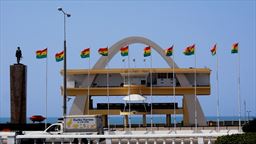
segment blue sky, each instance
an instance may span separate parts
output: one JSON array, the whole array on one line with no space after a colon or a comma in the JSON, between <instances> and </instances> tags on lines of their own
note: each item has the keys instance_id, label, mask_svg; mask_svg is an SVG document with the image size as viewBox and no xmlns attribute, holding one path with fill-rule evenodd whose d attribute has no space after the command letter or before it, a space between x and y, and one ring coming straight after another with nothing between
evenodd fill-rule
<instances>
[{"instance_id":1,"label":"blue sky","mask_svg":"<svg viewBox=\"0 0 256 144\"><path fill-rule=\"evenodd\" d=\"M80 51L86 47L91 47L91 66L100 58L97 52L97 48L109 46L122 39L129 36L142 36L150 39L165 49L174 43L175 55L175 60L179 67L194 67L194 60L193 56L189 57L182 54L183 49L190 44L196 44L197 64L198 67L207 67L212 69L211 81L212 85L212 91L210 96L205 96L199 97L204 113L209 116L216 115L216 90L215 86L216 80L216 57L212 57L209 50L216 42L218 45L219 63L220 95L220 105L221 115L230 116L237 115L237 67L238 55L231 55L230 51L232 43L239 42L241 59L241 89L242 105L246 100L247 110L254 112L250 114L256 115L256 83L256 57L256 1L251 0L217 1L202 1L198 0L186 1L167 1L163 0L157 1L114 1L30 1L0 0L0 86L0 117L10 117L10 88L9 65L16 62L15 55L16 47L20 45L24 57L21 62L28 66L27 113L28 116L39 114L44 115L45 103L45 59L39 60L35 58L35 51L47 47L49 52L48 61L48 68L49 72L48 77L48 116L62 116L62 98L60 95L60 87L62 84L62 78L59 72L64 64L55 62L54 55L63 49L63 16L56 8L61 7L72 15L67 21L68 68L80 69L83 68L88 68L88 61L79 57ZM136 59L136 64L131 64L131 66L144 67L142 51L145 45L139 44L130 45L130 56ZM165 67L168 65L153 50L153 67ZM116 55L110 62L110 68L123 67L120 55ZM161 100L154 98L155 102ZM148 61L145 66L149 67ZM67 103L70 107L71 102Z\"/></svg>"}]
</instances>

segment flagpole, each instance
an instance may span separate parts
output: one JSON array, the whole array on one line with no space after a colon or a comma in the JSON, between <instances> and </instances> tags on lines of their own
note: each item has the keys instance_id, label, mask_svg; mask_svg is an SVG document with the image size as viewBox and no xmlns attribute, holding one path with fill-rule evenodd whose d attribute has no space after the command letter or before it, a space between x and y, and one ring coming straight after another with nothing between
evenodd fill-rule
<instances>
[{"instance_id":1,"label":"flagpole","mask_svg":"<svg viewBox=\"0 0 256 144\"><path fill-rule=\"evenodd\" d=\"M220 128L219 130L220 124L219 125L220 119L220 112L219 103L220 99L219 94L219 76L218 72L219 66L219 62L218 58L219 60L218 56L219 58L217 51L216 54L216 76L217 82L216 83L217 97L217 132L219 132Z\"/></svg>"},{"instance_id":2,"label":"flagpole","mask_svg":"<svg viewBox=\"0 0 256 144\"><path fill-rule=\"evenodd\" d=\"M173 56L172 63L173 61L172 65L173 79L173 89L174 103L174 130L176 133L176 104L175 106L176 102L176 87L175 89L176 85L175 73L174 68L175 67L174 60L174 51L172 48L172 54Z\"/></svg>"},{"instance_id":3,"label":"flagpole","mask_svg":"<svg viewBox=\"0 0 256 144\"><path fill-rule=\"evenodd\" d=\"M256 87L256 57L254 57L255 61L253 62L255 62L254 73L254 87ZM256 103L256 89L254 89L255 101L254 102ZM255 118L256 116L256 104L255 105ZM254 52L255 56L256 54L256 49L254 49L255 54ZM255 40L254 43L255 44L256 44ZM253 54L253 56L254 56L254 55ZM253 115L253 114L252 113L252 115Z\"/></svg>"},{"instance_id":4,"label":"flagpole","mask_svg":"<svg viewBox=\"0 0 256 144\"><path fill-rule=\"evenodd\" d=\"M124 73L125 73L126 64L125 63L125 58L122 59L123 65L124 72L123 70ZM125 75L124 75L123 82L123 87L125 84L125 79L126 81Z\"/></svg>"},{"instance_id":5,"label":"flagpole","mask_svg":"<svg viewBox=\"0 0 256 144\"><path fill-rule=\"evenodd\" d=\"M87 84L88 88L87 92L87 96L88 100L87 98L89 106L88 107L88 114L90 114L90 55L89 53L88 66L88 72L87 70L88 74L88 80ZM90 49L89 48L89 50L90 50ZM90 51L89 52L90 54Z\"/></svg>"},{"instance_id":6,"label":"flagpole","mask_svg":"<svg viewBox=\"0 0 256 144\"><path fill-rule=\"evenodd\" d=\"M128 88L129 103L129 116L128 114L129 118L129 131L131 131L131 106L130 102L131 104L130 97L130 88L131 84L130 75L130 62L129 49L128 50L128 85L129 83Z\"/></svg>"},{"instance_id":7,"label":"flagpole","mask_svg":"<svg viewBox=\"0 0 256 144\"><path fill-rule=\"evenodd\" d=\"M125 58L122 59L123 65L123 74L124 72L123 79L123 85L122 85L124 88L125 84L125 79L126 81L125 75L126 77L125 73L125 69L126 67L125 62ZM123 122L124 126L123 124L124 127L122 128L126 128L125 123L125 117L123 114ZM125 105L123 110L125 111L126 102L125 100ZM121 76L122 76L122 75L121 74Z\"/></svg>"},{"instance_id":8,"label":"flagpole","mask_svg":"<svg viewBox=\"0 0 256 144\"><path fill-rule=\"evenodd\" d=\"M241 102L240 88L240 52L238 52L238 98L239 112L239 132L241 132L241 103L240 100Z\"/></svg>"},{"instance_id":9,"label":"flagpole","mask_svg":"<svg viewBox=\"0 0 256 144\"><path fill-rule=\"evenodd\" d=\"M246 101L244 99L244 117L242 119L242 114L241 115L241 120L247 121L246 118ZM241 107L242 107L242 106L241 105ZM242 110L241 112L242 113ZM244 121L244 123L245 123L245 122ZM241 122L241 124L242 124L242 123Z\"/></svg>"},{"instance_id":10,"label":"flagpole","mask_svg":"<svg viewBox=\"0 0 256 144\"><path fill-rule=\"evenodd\" d=\"M195 69L194 77L195 93L194 100L195 114L195 132L197 132L197 103L196 105L197 101L197 77L196 72L197 74L196 68L197 64L196 66L196 53L194 49L194 61L195 67L194 71Z\"/></svg>"},{"instance_id":11,"label":"flagpole","mask_svg":"<svg viewBox=\"0 0 256 144\"><path fill-rule=\"evenodd\" d=\"M150 49L150 77L151 75L150 82L151 80L150 84L151 82L150 89L150 96L151 110L151 131L153 131L153 120L152 113L153 115L152 109L153 111L152 100L152 60L151 47Z\"/></svg>"},{"instance_id":12,"label":"flagpole","mask_svg":"<svg viewBox=\"0 0 256 144\"><path fill-rule=\"evenodd\" d=\"M47 110L48 112L47 108L48 94L48 55L47 53L46 62L46 88L45 103L45 118L46 116L45 123L45 130L47 127L47 114L48 116ZM48 49L47 50L48 52Z\"/></svg>"},{"instance_id":13,"label":"flagpole","mask_svg":"<svg viewBox=\"0 0 256 144\"><path fill-rule=\"evenodd\" d=\"M107 118L108 122L108 133L110 131L110 127L109 114L110 114L109 107L109 74L108 70L109 66L109 56L108 58L109 54L108 53L107 58L107 94L108 108L108 114Z\"/></svg>"},{"instance_id":14,"label":"flagpole","mask_svg":"<svg viewBox=\"0 0 256 144\"><path fill-rule=\"evenodd\" d=\"M147 65L146 62L146 58L144 57L143 63L144 61L144 66L146 69ZM148 83L147 76L145 76L146 84ZM146 128L147 126L147 120L146 122ZM147 108L146 111L147 113ZM147 114L146 113L146 115L147 115ZM145 117L146 117L146 116L145 115ZM144 122L143 121L143 123L144 123ZM144 127L144 124L143 125Z\"/></svg>"}]
</instances>

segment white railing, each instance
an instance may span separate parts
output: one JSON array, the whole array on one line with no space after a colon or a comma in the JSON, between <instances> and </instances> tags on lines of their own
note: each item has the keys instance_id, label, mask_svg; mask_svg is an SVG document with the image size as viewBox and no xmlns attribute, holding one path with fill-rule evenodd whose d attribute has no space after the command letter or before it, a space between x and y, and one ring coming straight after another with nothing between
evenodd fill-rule
<instances>
[{"instance_id":1,"label":"white railing","mask_svg":"<svg viewBox=\"0 0 256 144\"><path fill-rule=\"evenodd\" d=\"M124 142L128 144L133 143L139 144L140 143L144 143L146 144L150 142L155 144L157 143L161 143L165 144L167 141L173 143L171 144L189 142L190 144L197 143L205 143L210 144L216 140L219 136L227 135L227 133L201 133L179 134L174 134L176 133L168 134L156 134L150 133L152 134L117 134L113 135L109 134L101 135L38 135L17 135L16 137L16 141L18 144L20 140L29 139L35 140L35 144L37 139L38 140L47 140L47 141L52 143L57 142L57 141L62 143L66 142L71 143L76 139L77 139L79 144L81 143L81 140L86 139L87 142L88 140L88 144L92 141L95 143L99 144L99 143L101 139L105 139L107 144L108 143L115 143L120 144Z\"/></svg>"},{"instance_id":2,"label":"white railing","mask_svg":"<svg viewBox=\"0 0 256 144\"><path fill-rule=\"evenodd\" d=\"M180 130L176 131L130 131L132 132L124 131L110 131L108 134L107 130L104 135L88 135L82 134L84 135L66 134L55 135L36 133L27 133L24 135L17 135L13 132L0 132L0 144L19 144L23 141L31 141L36 144L39 143L45 143L45 142L54 144L55 142L62 143L73 143L75 139L78 144L84 143L88 143L92 142L98 144L100 143L100 140L105 140L105 143L110 144L112 143L117 144L125 143L129 144L134 143L138 144L142 143L145 144L151 143L158 144L164 144L168 143L175 144L182 144L186 143L193 144L210 144L214 142L220 136L239 133L238 130L223 130L219 132L214 131L210 130L202 130L196 133L191 130Z\"/></svg>"},{"instance_id":3,"label":"white railing","mask_svg":"<svg viewBox=\"0 0 256 144\"><path fill-rule=\"evenodd\" d=\"M0 144L14 144L15 143L15 139L16 135L15 132L0 132Z\"/></svg>"},{"instance_id":4,"label":"white railing","mask_svg":"<svg viewBox=\"0 0 256 144\"><path fill-rule=\"evenodd\" d=\"M66 138L69 139L73 138L77 138L98 139L104 138L109 139L120 139L120 138L124 139L128 139L145 138L149 139L152 138L182 138L199 137L217 137L225 135L228 135L225 133L213 133L209 134L199 133L195 133L193 134L147 134L129 135L131 134L123 135L38 135L18 135L17 134L16 139L34 139L55 138L62 139Z\"/></svg>"}]
</instances>

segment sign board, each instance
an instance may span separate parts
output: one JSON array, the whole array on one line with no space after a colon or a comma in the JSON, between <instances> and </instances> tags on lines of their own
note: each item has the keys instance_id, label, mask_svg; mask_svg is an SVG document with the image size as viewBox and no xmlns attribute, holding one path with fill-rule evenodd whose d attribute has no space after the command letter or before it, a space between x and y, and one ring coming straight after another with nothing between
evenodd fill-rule
<instances>
[{"instance_id":1,"label":"sign board","mask_svg":"<svg viewBox=\"0 0 256 144\"><path fill-rule=\"evenodd\" d=\"M69 129L96 129L96 119L94 118L76 117L78 118L66 118L66 128Z\"/></svg>"},{"instance_id":2,"label":"sign board","mask_svg":"<svg viewBox=\"0 0 256 144\"><path fill-rule=\"evenodd\" d=\"M98 129L102 127L101 122L101 120L99 116L90 116L86 115L84 116L69 116L65 117L65 131L68 132L89 132L98 131Z\"/></svg>"}]
</instances>

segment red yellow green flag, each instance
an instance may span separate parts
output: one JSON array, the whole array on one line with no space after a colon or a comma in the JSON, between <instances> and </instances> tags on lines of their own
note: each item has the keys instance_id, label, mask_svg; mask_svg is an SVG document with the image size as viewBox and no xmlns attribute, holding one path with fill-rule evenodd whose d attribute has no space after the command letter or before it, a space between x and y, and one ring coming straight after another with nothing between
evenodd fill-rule
<instances>
[{"instance_id":1,"label":"red yellow green flag","mask_svg":"<svg viewBox=\"0 0 256 144\"><path fill-rule=\"evenodd\" d=\"M64 51L59 52L61 53L56 53L55 58L57 63L58 62L59 62L63 60L64 58Z\"/></svg>"},{"instance_id":2,"label":"red yellow green flag","mask_svg":"<svg viewBox=\"0 0 256 144\"><path fill-rule=\"evenodd\" d=\"M105 48L100 48L98 49L98 53L102 55L103 56L108 56L108 48L107 47Z\"/></svg>"},{"instance_id":3,"label":"red yellow green flag","mask_svg":"<svg viewBox=\"0 0 256 144\"><path fill-rule=\"evenodd\" d=\"M36 53L36 58L39 59L46 58L47 56L47 48L46 48L42 50L37 50Z\"/></svg>"},{"instance_id":4,"label":"red yellow green flag","mask_svg":"<svg viewBox=\"0 0 256 144\"><path fill-rule=\"evenodd\" d=\"M128 49L129 49L127 45L126 47L122 47L120 50L121 54L121 56L128 56Z\"/></svg>"},{"instance_id":5,"label":"red yellow green flag","mask_svg":"<svg viewBox=\"0 0 256 144\"><path fill-rule=\"evenodd\" d=\"M174 48L173 44L172 46L166 49L165 52L166 56L172 56L173 52L173 46Z\"/></svg>"},{"instance_id":6,"label":"red yellow green flag","mask_svg":"<svg viewBox=\"0 0 256 144\"><path fill-rule=\"evenodd\" d=\"M234 43L232 46L231 53L233 54L238 53L238 47L239 43Z\"/></svg>"},{"instance_id":7,"label":"red yellow green flag","mask_svg":"<svg viewBox=\"0 0 256 144\"><path fill-rule=\"evenodd\" d=\"M192 45L187 47L186 47L184 51L183 52L184 54L188 56L193 55L194 55L195 51L195 44Z\"/></svg>"},{"instance_id":8,"label":"red yellow green flag","mask_svg":"<svg viewBox=\"0 0 256 144\"><path fill-rule=\"evenodd\" d=\"M144 57L152 56L151 55L151 48L152 47L148 46L144 48Z\"/></svg>"},{"instance_id":9,"label":"red yellow green flag","mask_svg":"<svg viewBox=\"0 0 256 144\"><path fill-rule=\"evenodd\" d=\"M217 49L217 44L215 44L210 51L211 51L212 56L216 55Z\"/></svg>"},{"instance_id":10,"label":"red yellow green flag","mask_svg":"<svg viewBox=\"0 0 256 144\"><path fill-rule=\"evenodd\" d=\"M89 58L90 56L90 48L84 48L86 49L82 50L80 54L81 58Z\"/></svg>"}]
</instances>

